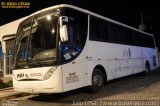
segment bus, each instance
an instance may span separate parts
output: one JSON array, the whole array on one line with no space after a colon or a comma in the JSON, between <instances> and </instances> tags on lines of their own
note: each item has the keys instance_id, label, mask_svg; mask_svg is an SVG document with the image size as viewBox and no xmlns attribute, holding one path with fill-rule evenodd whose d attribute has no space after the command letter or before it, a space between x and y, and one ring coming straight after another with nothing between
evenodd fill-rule
<instances>
[{"instance_id":1,"label":"bus","mask_svg":"<svg viewBox=\"0 0 160 106\"><path fill-rule=\"evenodd\" d=\"M13 87L15 91L29 93L37 94L46 93L59 93L68 91L83 87L88 87L92 92L96 92L100 91L103 86L107 83L107 81L126 76L142 72L148 73L152 70L156 69L158 64L157 57L156 53L154 35L144 32L132 27L113 20L89 11L72 5L66 4L61 4L55 6L44 9L30 15L24 20L20 23L17 32L15 39L14 55L13 76Z\"/></svg>"}]
</instances>

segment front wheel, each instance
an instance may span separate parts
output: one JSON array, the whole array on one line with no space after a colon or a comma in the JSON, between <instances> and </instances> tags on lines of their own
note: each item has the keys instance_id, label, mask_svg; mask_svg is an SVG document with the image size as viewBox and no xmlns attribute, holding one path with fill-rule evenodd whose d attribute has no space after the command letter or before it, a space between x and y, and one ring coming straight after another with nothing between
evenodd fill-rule
<instances>
[{"instance_id":1,"label":"front wheel","mask_svg":"<svg viewBox=\"0 0 160 106\"><path fill-rule=\"evenodd\" d=\"M104 76L100 69L95 69L93 70L92 79L92 85L89 87L90 91L90 92L94 93L98 92L103 88L104 84Z\"/></svg>"}]
</instances>

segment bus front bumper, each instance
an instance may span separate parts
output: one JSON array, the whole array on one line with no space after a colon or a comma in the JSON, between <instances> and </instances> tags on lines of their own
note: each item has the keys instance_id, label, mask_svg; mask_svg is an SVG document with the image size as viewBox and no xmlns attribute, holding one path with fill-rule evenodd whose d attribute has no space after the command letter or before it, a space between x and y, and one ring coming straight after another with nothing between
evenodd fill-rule
<instances>
[{"instance_id":1,"label":"bus front bumper","mask_svg":"<svg viewBox=\"0 0 160 106\"><path fill-rule=\"evenodd\" d=\"M48 93L48 94L51 93L58 93L58 92L57 88L37 88L39 89L33 88L35 89L31 88L14 88L15 91L25 93L35 94Z\"/></svg>"},{"instance_id":2,"label":"bus front bumper","mask_svg":"<svg viewBox=\"0 0 160 106\"><path fill-rule=\"evenodd\" d=\"M44 81L18 81L13 78L14 82L13 80L13 87L15 91L25 93L37 94L44 93L58 93L63 92L62 86L60 85L63 85L59 82L58 86L55 81L52 79Z\"/></svg>"},{"instance_id":3,"label":"bus front bumper","mask_svg":"<svg viewBox=\"0 0 160 106\"><path fill-rule=\"evenodd\" d=\"M59 69L54 72L54 73L49 79L45 80L16 80L15 76L13 74L13 86L14 90L18 92L29 93L35 94L38 93L57 93L64 92L63 87L62 74L60 70L61 69Z\"/></svg>"}]
</instances>

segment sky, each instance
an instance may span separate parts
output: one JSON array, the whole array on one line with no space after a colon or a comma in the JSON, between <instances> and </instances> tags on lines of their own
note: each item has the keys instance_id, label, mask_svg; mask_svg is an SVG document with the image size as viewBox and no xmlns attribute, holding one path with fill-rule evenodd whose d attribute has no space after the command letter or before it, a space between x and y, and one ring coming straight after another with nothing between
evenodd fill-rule
<instances>
[{"instance_id":1,"label":"sky","mask_svg":"<svg viewBox=\"0 0 160 106\"><path fill-rule=\"evenodd\" d=\"M21 0L23 1L30 2L30 8L26 9L8 9L0 8L0 26L15 20L26 16L41 9L59 4L70 4L86 9L104 16L120 22L131 26L137 28L141 23L141 15L139 14L143 13L144 23L145 24L147 25L147 29L146 32L152 33L155 35L156 41L157 46L160 48L160 32L159 28L160 22L160 6L156 5L158 3L154 2L157 0L151 0L126 0ZM20 1L18 0L0 0L5 2L10 1Z\"/></svg>"}]
</instances>

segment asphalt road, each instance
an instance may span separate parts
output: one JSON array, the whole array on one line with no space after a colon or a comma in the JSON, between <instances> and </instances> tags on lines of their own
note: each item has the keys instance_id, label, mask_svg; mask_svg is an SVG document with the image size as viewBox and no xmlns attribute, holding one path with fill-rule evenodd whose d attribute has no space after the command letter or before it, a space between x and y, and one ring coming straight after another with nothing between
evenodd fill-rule
<instances>
[{"instance_id":1,"label":"asphalt road","mask_svg":"<svg viewBox=\"0 0 160 106\"><path fill-rule=\"evenodd\" d=\"M122 78L108 82L108 84L98 93L90 94L92 93L87 93L84 88L83 88L68 92L59 94L43 95L44 96L35 95L31 95L23 97L15 98L11 100L5 100L0 103L0 105L5 106L51 106L58 105L62 106L64 105L68 106L73 105L84 105L88 106L90 105L97 106L101 105L102 106L113 106L113 105L117 106L121 105L126 106L135 105L139 104L139 106L145 106L143 105L152 106L160 106L160 69L154 71L148 75L146 75L138 74ZM10 105L5 105L7 104L12 104Z\"/></svg>"}]
</instances>

